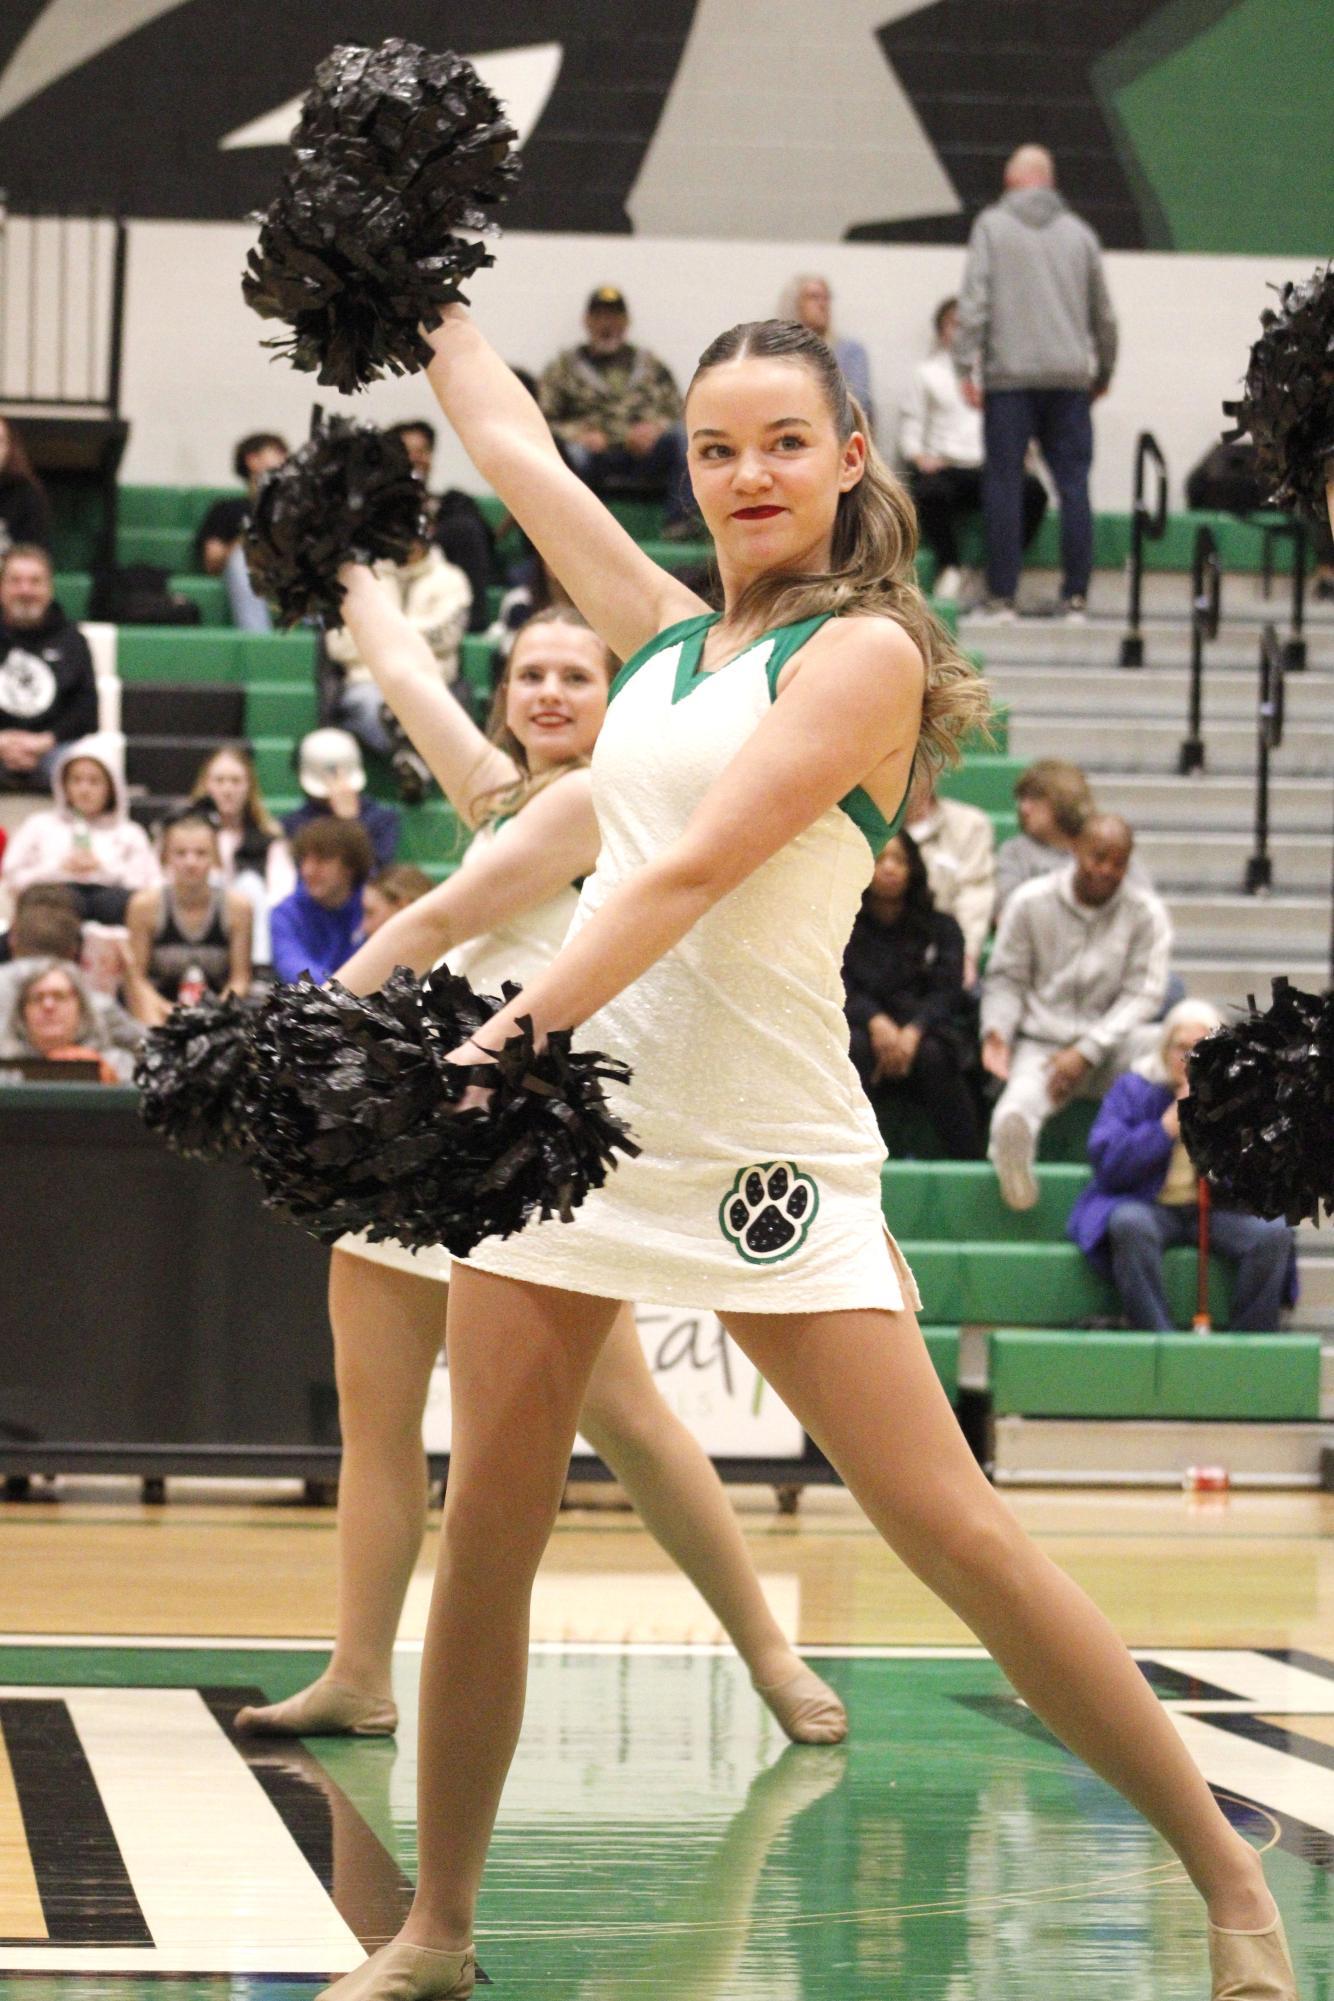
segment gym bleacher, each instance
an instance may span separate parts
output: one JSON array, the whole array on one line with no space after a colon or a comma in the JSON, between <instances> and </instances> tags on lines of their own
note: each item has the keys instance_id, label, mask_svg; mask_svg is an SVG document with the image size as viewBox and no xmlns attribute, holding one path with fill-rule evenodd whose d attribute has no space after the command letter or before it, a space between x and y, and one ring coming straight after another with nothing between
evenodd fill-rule
<instances>
[{"instance_id":1,"label":"gym bleacher","mask_svg":"<svg viewBox=\"0 0 1334 2001\"><path fill-rule=\"evenodd\" d=\"M1195 1254L1184 1249L1167 1254L1167 1285L1180 1332L1172 1336L1120 1331L1113 1292L1064 1234L1070 1206L1087 1176L1085 1145L1093 1107L1075 1103L1044 1134L1038 1207L1019 1215L1003 1206L991 1166L897 1156L884 1173L885 1213L921 1285L931 1358L998 1480L1177 1481L1185 1462L1223 1461L1241 1481L1310 1481L1318 1464L1321 1350L1319 1333L1201 1338L1191 1329L1196 1303ZM293 746L318 721L313 632L250 636L230 628L221 582L192 572L194 533L218 489L129 486L120 490L117 553L121 564L152 563L170 572L171 588L199 607L199 625L91 629L103 687L103 721L126 731L128 775L138 816L150 823L185 789L211 746L226 736L249 739L267 802L279 814L297 805ZM1266 543L1266 520L1182 512L1145 551L1149 568L1187 569L1196 530L1207 523L1234 571L1285 570L1291 549L1279 536ZM992 745L972 752L940 789L987 812L999 843L1017 830L1012 785L1028 760L1008 754L1008 718L999 711ZM465 842L451 809L438 795L404 811L401 855L440 877L457 864ZM617 512L652 555L678 569L706 562L708 547L660 541L656 508L628 501ZM57 594L72 617L85 612L91 587L75 531L57 539ZM1123 564L1130 542L1131 516L1105 513L1097 519L1097 563L1106 570ZM462 671L479 696L491 691L491 647L479 636L464 641ZM894 1155L930 1151L930 1134L908 1122L889 1142ZM1215 1325L1226 1326L1227 1273L1215 1260L1210 1303ZM1059 522L1047 519L1030 560L1054 562ZM392 797L388 771L371 759L371 790ZM499 503L482 501L493 526L500 521Z\"/></svg>"}]
</instances>

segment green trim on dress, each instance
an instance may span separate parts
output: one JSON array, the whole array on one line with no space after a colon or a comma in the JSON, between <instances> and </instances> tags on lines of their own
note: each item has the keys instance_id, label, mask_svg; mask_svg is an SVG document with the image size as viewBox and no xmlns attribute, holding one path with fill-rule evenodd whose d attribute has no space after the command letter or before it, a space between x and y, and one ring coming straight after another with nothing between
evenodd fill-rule
<instances>
[{"instance_id":1,"label":"green trim on dress","mask_svg":"<svg viewBox=\"0 0 1334 2001\"><path fill-rule=\"evenodd\" d=\"M718 614L706 613L675 623L656 634L631 656L620 669L611 683L608 699L609 704L639 670L667 646L716 621Z\"/></svg>"}]
</instances>

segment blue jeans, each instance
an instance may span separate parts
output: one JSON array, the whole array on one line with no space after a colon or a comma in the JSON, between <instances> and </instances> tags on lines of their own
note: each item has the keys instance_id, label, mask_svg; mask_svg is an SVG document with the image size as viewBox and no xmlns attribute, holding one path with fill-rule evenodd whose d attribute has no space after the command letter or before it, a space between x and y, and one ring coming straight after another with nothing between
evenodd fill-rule
<instances>
[{"instance_id":1,"label":"blue jeans","mask_svg":"<svg viewBox=\"0 0 1334 2001\"><path fill-rule=\"evenodd\" d=\"M601 499L617 493L661 495L669 522L680 521L695 511L687 474L685 434L679 425L670 426L647 453L638 457L622 446L613 446L597 454L578 444L566 443L564 449L570 464Z\"/></svg>"},{"instance_id":2,"label":"blue jeans","mask_svg":"<svg viewBox=\"0 0 1334 2001\"><path fill-rule=\"evenodd\" d=\"M1198 1210L1196 1205L1171 1206L1128 1199L1117 1204L1109 1219L1107 1243L1113 1278L1126 1319L1133 1329L1168 1332L1174 1328L1163 1293L1162 1257L1166 1249L1177 1244L1194 1245L1198 1240ZM1293 1250L1291 1230L1283 1220L1267 1220L1237 1211L1213 1208L1210 1214L1210 1248L1236 1264L1231 1325L1234 1331L1276 1332Z\"/></svg>"},{"instance_id":3,"label":"blue jeans","mask_svg":"<svg viewBox=\"0 0 1334 2001\"><path fill-rule=\"evenodd\" d=\"M1089 392L1069 389L988 390L985 397L983 499L989 594L1011 600L1017 592L1023 549L1023 484L1025 453L1035 437L1059 492L1063 597L1086 596L1093 563L1093 525L1088 485L1093 443Z\"/></svg>"},{"instance_id":4,"label":"blue jeans","mask_svg":"<svg viewBox=\"0 0 1334 2001\"><path fill-rule=\"evenodd\" d=\"M239 630L255 633L273 631L273 624L268 605L255 591L251 583L245 558L243 541L238 541L227 556L223 572L224 588L233 624Z\"/></svg>"}]
</instances>

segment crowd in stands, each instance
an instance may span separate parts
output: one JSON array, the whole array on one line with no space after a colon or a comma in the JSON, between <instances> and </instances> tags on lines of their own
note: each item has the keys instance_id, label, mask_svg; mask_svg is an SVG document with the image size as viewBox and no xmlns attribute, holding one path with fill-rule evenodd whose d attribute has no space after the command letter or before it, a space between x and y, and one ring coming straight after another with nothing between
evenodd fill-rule
<instances>
[{"instance_id":1,"label":"crowd in stands","mask_svg":"<svg viewBox=\"0 0 1334 2001\"><path fill-rule=\"evenodd\" d=\"M343 627L321 637L319 724L295 753L302 803L280 820L265 805L248 745L220 742L152 839L127 811L120 738L98 731L98 692L87 642L54 600L49 508L15 429L0 418L0 792L29 793L36 808L11 833L0 871L10 921L0 957L0 1062L35 1065L74 1060L123 1080L145 1030L203 994L246 994L270 979L327 978L364 937L431 886L427 873L397 859L402 815L369 793L364 755L387 762L402 802L417 803L431 782ZM1050 758L1026 769L1014 788L1019 831L997 849L989 815L918 780L900 829L880 854L845 959L851 1058L892 1152L992 1162L1004 1202L1021 1211L1039 1199L1035 1169L1045 1125L1077 1098L1098 1104L1088 1147L1093 1176L1070 1217L1071 1239L1113 1280L1129 1325L1167 1326L1161 1257L1197 1228L1200 1191L1178 1132L1187 1051L1216 1018L1172 981L1170 918L1135 856L1132 829L1098 810L1083 771ZM1082 615L1092 551L1088 495L1091 402L1106 389L1116 359L1116 329L1094 236L1057 194L1050 155L1025 146L1007 164L1003 196L974 225L960 291L935 310L933 349L916 370L898 415L896 450L945 597L964 589L964 525L980 515L985 534L984 612L1012 616L1021 561L1056 490L1062 515L1062 610ZM681 391L666 363L631 337L627 297L610 283L585 299L582 337L528 381L564 458L600 496L657 502L666 539L687 540L698 528L687 481ZM432 489L435 427L419 418L394 426L424 490L426 537L405 562L377 567L462 704L477 700L459 669L465 634L489 634L498 671L517 628L564 595L531 545L505 567L513 523L494 533L471 494ZM196 528L196 568L222 580L232 624L249 633L272 630L245 566L244 525L260 481L288 455L281 435L255 431L238 441L232 466L241 490L212 504ZM1213 1206L1213 1245L1237 1264L1237 1325L1272 1328L1294 1292L1291 1232ZM870 427L879 422L867 350L837 320L828 279L800 273L776 306L830 342Z\"/></svg>"}]
</instances>

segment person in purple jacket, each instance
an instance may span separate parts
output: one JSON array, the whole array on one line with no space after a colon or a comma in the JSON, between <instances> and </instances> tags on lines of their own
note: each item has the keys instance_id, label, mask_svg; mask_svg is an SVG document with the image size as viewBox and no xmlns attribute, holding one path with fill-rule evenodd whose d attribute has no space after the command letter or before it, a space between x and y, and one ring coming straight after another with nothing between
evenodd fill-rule
<instances>
[{"instance_id":1,"label":"person in purple jacket","mask_svg":"<svg viewBox=\"0 0 1334 2001\"><path fill-rule=\"evenodd\" d=\"M1189 1094L1188 1057L1197 1042L1223 1024L1218 1012L1205 1002L1185 1000L1164 1018L1161 1049L1162 1083L1130 1071L1117 1079L1104 1099L1088 1140L1094 1177L1075 1200L1066 1233L1093 1262L1111 1273L1126 1321L1134 1330L1171 1331L1174 1327L1163 1290L1163 1252L1173 1245L1195 1245L1199 1229L1198 1177L1180 1135L1179 1104ZM1296 1257L1292 1232L1284 1220L1267 1220L1214 1202L1210 1206L1210 1248L1235 1265L1232 1318L1235 1331L1276 1332L1280 1309L1296 1299Z\"/></svg>"}]
</instances>

